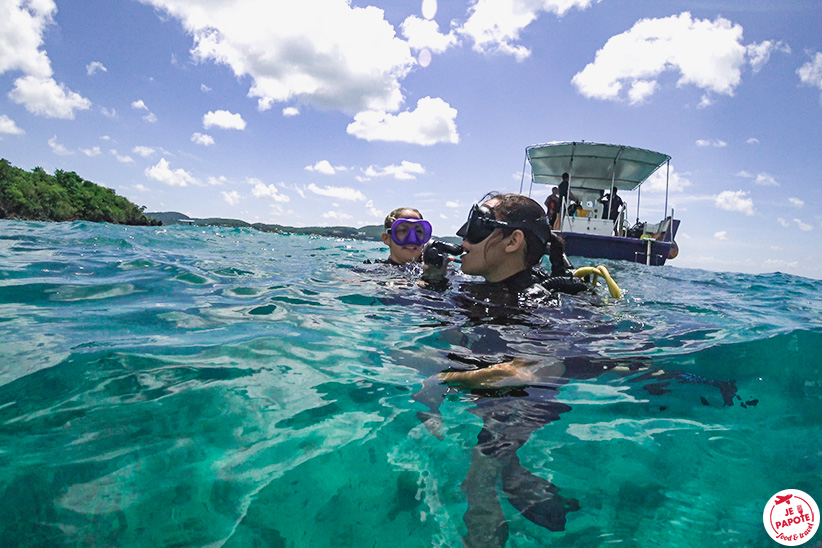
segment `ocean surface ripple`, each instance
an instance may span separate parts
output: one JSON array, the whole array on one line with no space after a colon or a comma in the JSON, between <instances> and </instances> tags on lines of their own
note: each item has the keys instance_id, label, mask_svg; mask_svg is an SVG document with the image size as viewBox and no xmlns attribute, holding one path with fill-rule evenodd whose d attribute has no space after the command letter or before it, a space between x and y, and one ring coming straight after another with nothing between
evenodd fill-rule
<instances>
[{"instance_id":1,"label":"ocean surface ripple","mask_svg":"<svg viewBox=\"0 0 822 548\"><path fill-rule=\"evenodd\" d=\"M786 488L802 489L821 502L822 452L822 292L818 281L783 274L751 275L605 262L627 297L614 302L603 289L577 297L563 296L538 309L503 317L477 313L487 305L460 292L461 275L445 292L418 287L415 272L362 263L387 254L377 243L210 227L127 227L103 224L0 221L0 528L5 546L300 546L459 546L472 524L465 515L469 496L498 500L511 546L773 546L762 525L762 511L770 496ZM462 484L475 474L477 439L493 429L489 416L511 422L513 429L539 423L517 454L523 468L578 502L563 531L551 532L524 517L491 476L484 493ZM522 360L524 370L486 391L437 382L437 372L470 368L473 359ZM426 424L426 387L441 387L438 422Z\"/></svg>"}]
</instances>

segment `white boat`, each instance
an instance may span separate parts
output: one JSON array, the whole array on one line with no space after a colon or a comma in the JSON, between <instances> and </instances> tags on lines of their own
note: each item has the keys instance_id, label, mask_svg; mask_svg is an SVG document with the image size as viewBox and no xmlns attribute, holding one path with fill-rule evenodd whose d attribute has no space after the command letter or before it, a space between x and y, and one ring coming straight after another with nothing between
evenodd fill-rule
<instances>
[{"instance_id":1,"label":"white boat","mask_svg":"<svg viewBox=\"0 0 822 548\"><path fill-rule=\"evenodd\" d=\"M535 184L550 186L560 186L564 172L569 175L569 195L574 195L578 201L574 204L567 196L561 196L561 203L554 229L565 241L567 256L623 260L651 265L661 265L678 254L678 246L674 240L680 221L674 218L673 210L656 223L641 222L639 215L641 185L662 166L666 166L665 213L668 209L668 183L670 156L657 152L628 146L580 141L576 142L556 142L527 146L525 159L531 170L529 196ZM614 196L614 188L625 202L615 214L615 218L609 218L600 198ZM627 193L636 191L636 222L629 226L627 218ZM522 193L527 171L523 170Z\"/></svg>"}]
</instances>

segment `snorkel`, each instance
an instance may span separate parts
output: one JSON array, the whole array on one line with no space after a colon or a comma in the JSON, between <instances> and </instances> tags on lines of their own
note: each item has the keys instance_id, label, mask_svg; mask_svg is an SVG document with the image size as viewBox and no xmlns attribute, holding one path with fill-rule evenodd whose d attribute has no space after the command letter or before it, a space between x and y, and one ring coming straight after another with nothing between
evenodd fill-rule
<instances>
[{"instance_id":1,"label":"snorkel","mask_svg":"<svg viewBox=\"0 0 822 548\"><path fill-rule=\"evenodd\" d=\"M434 267L440 268L444 265L446 254L457 256L463 254L465 250L460 245L452 244L442 241L432 241L431 244L427 246L423 254L423 262Z\"/></svg>"}]
</instances>

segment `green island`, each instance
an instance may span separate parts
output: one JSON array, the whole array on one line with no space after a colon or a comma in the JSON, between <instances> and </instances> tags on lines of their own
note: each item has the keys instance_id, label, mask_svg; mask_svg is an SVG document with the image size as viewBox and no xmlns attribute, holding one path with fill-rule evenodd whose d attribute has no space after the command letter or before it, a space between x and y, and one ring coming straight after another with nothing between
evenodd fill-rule
<instances>
[{"instance_id":1,"label":"green island","mask_svg":"<svg viewBox=\"0 0 822 548\"><path fill-rule=\"evenodd\" d=\"M11 219L45 221L71 221L80 220L131 225L160 225L160 222L143 214L145 207L139 207L124 197L117 195L114 190L100 186L73 173L57 169L51 176L38 166L29 172L11 165L6 159L0 159L0 219Z\"/></svg>"}]
</instances>

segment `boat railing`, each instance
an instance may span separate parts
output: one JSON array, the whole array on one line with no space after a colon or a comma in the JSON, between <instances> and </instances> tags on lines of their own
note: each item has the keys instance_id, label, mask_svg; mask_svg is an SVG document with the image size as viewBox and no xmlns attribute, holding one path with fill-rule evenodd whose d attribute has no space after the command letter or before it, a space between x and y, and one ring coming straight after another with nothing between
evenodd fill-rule
<instances>
[{"instance_id":1,"label":"boat railing","mask_svg":"<svg viewBox=\"0 0 822 548\"><path fill-rule=\"evenodd\" d=\"M617 218L614 222L613 231L614 229L614 235L625 237L626 235L627 227L625 226L626 210L624 203L618 212Z\"/></svg>"},{"instance_id":2,"label":"boat railing","mask_svg":"<svg viewBox=\"0 0 822 548\"><path fill-rule=\"evenodd\" d=\"M645 223L645 224L641 238L661 241L666 239L666 236L671 227L672 217L668 217L658 223Z\"/></svg>"}]
</instances>

